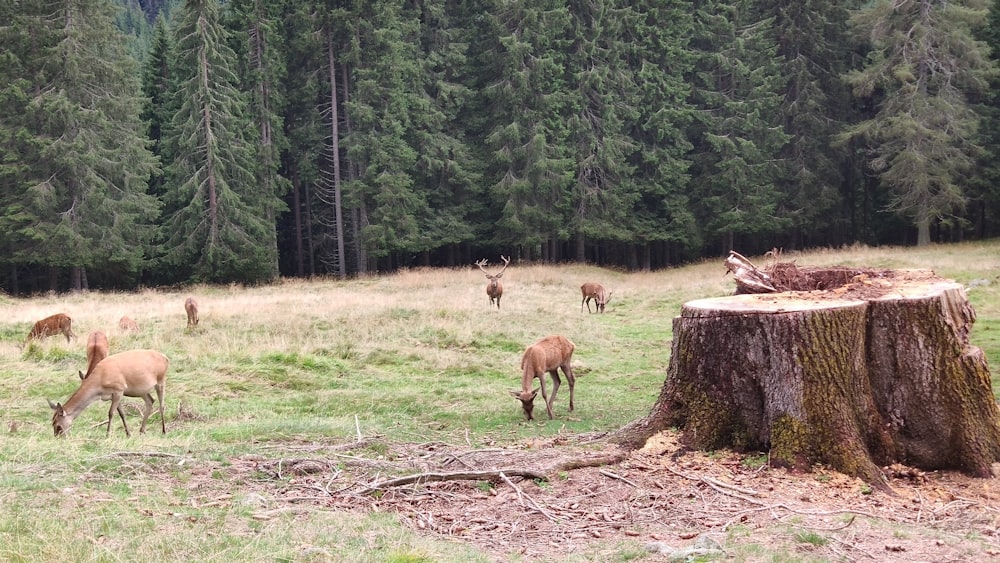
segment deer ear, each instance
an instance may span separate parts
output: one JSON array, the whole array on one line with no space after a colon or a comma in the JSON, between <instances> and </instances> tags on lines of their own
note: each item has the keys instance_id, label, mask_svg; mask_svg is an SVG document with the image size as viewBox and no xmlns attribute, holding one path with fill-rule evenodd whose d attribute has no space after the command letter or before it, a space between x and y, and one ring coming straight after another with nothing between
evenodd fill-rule
<instances>
[{"instance_id":1,"label":"deer ear","mask_svg":"<svg viewBox=\"0 0 1000 563\"><path fill-rule=\"evenodd\" d=\"M52 403L51 400L47 400L48 404L52 410L57 410L55 411L61 410L62 406L58 403Z\"/></svg>"},{"instance_id":2,"label":"deer ear","mask_svg":"<svg viewBox=\"0 0 1000 563\"><path fill-rule=\"evenodd\" d=\"M520 391L516 391L512 390L508 392L514 397L520 399Z\"/></svg>"},{"instance_id":3,"label":"deer ear","mask_svg":"<svg viewBox=\"0 0 1000 563\"><path fill-rule=\"evenodd\" d=\"M78 370L78 374L80 379L83 380L85 379L85 376L83 372Z\"/></svg>"},{"instance_id":4,"label":"deer ear","mask_svg":"<svg viewBox=\"0 0 1000 563\"><path fill-rule=\"evenodd\" d=\"M536 388L532 391L531 396L531 398L534 399L540 389Z\"/></svg>"}]
</instances>

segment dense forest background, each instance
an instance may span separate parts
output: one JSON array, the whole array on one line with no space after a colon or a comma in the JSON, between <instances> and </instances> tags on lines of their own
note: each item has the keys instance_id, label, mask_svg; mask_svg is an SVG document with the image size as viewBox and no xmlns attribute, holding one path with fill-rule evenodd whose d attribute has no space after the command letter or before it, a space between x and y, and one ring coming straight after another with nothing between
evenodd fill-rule
<instances>
[{"instance_id":1,"label":"dense forest background","mask_svg":"<svg viewBox=\"0 0 1000 563\"><path fill-rule=\"evenodd\" d=\"M1 0L0 22L0 288L11 293L203 283L265 283L279 276L354 275L420 265L471 267L474 260L582 261L631 270L660 268L705 256L849 244L923 244L1000 235L1000 73L1000 14L994 2L971 0L596 0L565 2L553 0Z\"/></svg>"}]
</instances>

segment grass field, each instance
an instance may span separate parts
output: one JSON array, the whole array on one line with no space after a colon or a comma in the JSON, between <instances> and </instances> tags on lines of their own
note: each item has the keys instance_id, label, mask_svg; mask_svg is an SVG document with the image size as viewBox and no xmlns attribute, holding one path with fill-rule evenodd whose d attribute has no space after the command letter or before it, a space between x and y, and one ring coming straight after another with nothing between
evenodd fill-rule
<instances>
[{"instance_id":1,"label":"grass field","mask_svg":"<svg viewBox=\"0 0 1000 563\"><path fill-rule=\"evenodd\" d=\"M489 309L484 276L477 268L410 270L389 276L350 280L287 281L266 287L194 287L185 292L89 293L0 299L0 414L0 561L101 560L223 560L450 561L487 560L471 546L435 540L400 526L392 515L312 511L309 515L260 521L246 482L218 483L201 491L199 484L225 478L211 469L235 459L275 458L293 444L348 443L360 437L379 439L352 455L376 458L386 452L378 443L440 442L482 447L510 445L533 437L611 430L648 413L662 385L669 360L672 319L686 300L732 293L734 283L719 259L652 273L626 273L585 266L512 265L506 272L503 310ZM117 418L106 438L107 402L97 402L78 417L68 438L53 438L47 401L65 401L78 386L77 369L84 369L86 336L96 329L108 333L112 353L135 348L156 348L172 360L166 386L167 435L160 435L158 415L151 416L149 433L139 436L137 409L128 410L133 436L126 437ZM919 248L849 248L784 255L805 267L838 265L889 268L928 268L971 287L969 297L978 314L971 342L985 350L992 366L1000 365L1000 241ZM519 386L519 357L526 345L555 332L575 341L576 411L567 413L568 391L564 385L554 409L557 418L526 423L509 390ZM33 322L60 311L72 316L77 339L68 343L60 336L23 346ZM580 284L598 280L615 291L605 315L580 313ZM190 294L199 299L201 324L187 330L183 301ZM122 314L138 320L140 331L126 334L116 328ZM228 489L225 499L213 491Z\"/></svg>"}]
</instances>

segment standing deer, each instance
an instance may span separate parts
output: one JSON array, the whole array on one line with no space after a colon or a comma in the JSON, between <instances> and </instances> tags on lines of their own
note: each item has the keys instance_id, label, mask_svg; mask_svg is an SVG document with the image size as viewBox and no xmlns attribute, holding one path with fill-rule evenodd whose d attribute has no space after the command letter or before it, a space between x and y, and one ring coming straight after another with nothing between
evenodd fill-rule
<instances>
[{"instance_id":1,"label":"standing deer","mask_svg":"<svg viewBox=\"0 0 1000 563\"><path fill-rule=\"evenodd\" d=\"M498 311L500 308L500 301L503 291L503 285L500 280L504 272L509 264L510 258L506 258L501 254L501 258L504 262L504 266L499 273L492 275L485 270L485 266L489 264L485 258L475 263L484 273L489 281L486 287L486 292L489 297L491 308L495 301Z\"/></svg>"},{"instance_id":2,"label":"standing deer","mask_svg":"<svg viewBox=\"0 0 1000 563\"><path fill-rule=\"evenodd\" d=\"M561 383L558 371L560 367L567 379L570 391L569 412L574 410L574 395L575 377L572 372L571 359L576 345L562 335L551 335L540 340L526 349L522 357L521 367L523 372L521 390L513 390L509 393L521 402L527 420L533 420L533 401L539 389L532 389L533 379L538 378L549 419L553 419L552 407ZM546 397L545 378L546 371L552 376L553 386L551 397Z\"/></svg>"},{"instance_id":3,"label":"standing deer","mask_svg":"<svg viewBox=\"0 0 1000 563\"><path fill-rule=\"evenodd\" d=\"M185 308L187 316L187 326L189 327L197 326L199 321L198 310L198 306L196 300L192 297L188 297L185 302Z\"/></svg>"},{"instance_id":4,"label":"standing deer","mask_svg":"<svg viewBox=\"0 0 1000 563\"><path fill-rule=\"evenodd\" d=\"M135 320L128 316L123 316L119 321L119 327L120 331L125 332L139 331L139 326Z\"/></svg>"},{"instance_id":5,"label":"standing deer","mask_svg":"<svg viewBox=\"0 0 1000 563\"><path fill-rule=\"evenodd\" d=\"M85 379L89 377L98 363L108 356L109 348L109 343L105 333L98 331L92 331L88 337L86 349L88 363L86 373L79 371L79 376L81 380Z\"/></svg>"},{"instance_id":6,"label":"standing deer","mask_svg":"<svg viewBox=\"0 0 1000 563\"><path fill-rule=\"evenodd\" d=\"M76 337L71 328L72 320L68 315L59 313L37 321L29 333L26 340L28 341L45 338L57 334L62 333L66 338L67 342Z\"/></svg>"},{"instance_id":7,"label":"standing deer","mask_svg":"<svg viewBox=\"0 0 1000 563\"><path fill-rule=\"evenodd\" d=\"M596 305L596 310L601 313L604 313L606 304L610 302L613 291L606 291L602 285L592 282L588 282L581 286L582 297L581 306L581 313L585 302L589 313L592 312L590 308L590 300L593 299Z\"/></svg>"},{"instance_id":8,"label":"standing deer","mask_svg":"<svg viewBox=\"0 0 1000 563\"><path fill-rule=\"evenodd\" d=\"M153 409L152 390L156 392L161 420L161 430L165 435L164 406L163 402L166 374L169 362L166 356L156 350L132 350L109 356L99 363L90 375L82 381L80 386L64 404L47 402L53 411L52 425L56 437L68 433L76 417L91 404L99 399L111 401L108 417L107 435L109 436L113 416L116 411L121 418L126 435L130 434L120 402L123 396L143 398L145 404L139 433L144 433L148 417Z\"/></svg>"}]
</instances>

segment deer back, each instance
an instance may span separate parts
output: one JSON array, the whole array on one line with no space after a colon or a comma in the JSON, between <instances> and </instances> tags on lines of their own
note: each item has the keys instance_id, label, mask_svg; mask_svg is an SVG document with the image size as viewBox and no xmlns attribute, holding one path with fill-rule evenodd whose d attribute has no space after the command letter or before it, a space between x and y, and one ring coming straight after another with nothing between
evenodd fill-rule
<instances>
[{"instance_id":1,"label":"deer back","mask_svg":"<svg viewBox=\"0 0 1000 563\"><path fill-rule=\"evenodd\" d=\"M100 331L93 331L88 335L88 339L86 347L87 359L87 373L79 372L80 379L85 379L90 376L96 366L109 355L109 343L105 334Z\"/></svg>"}]
</instances>

